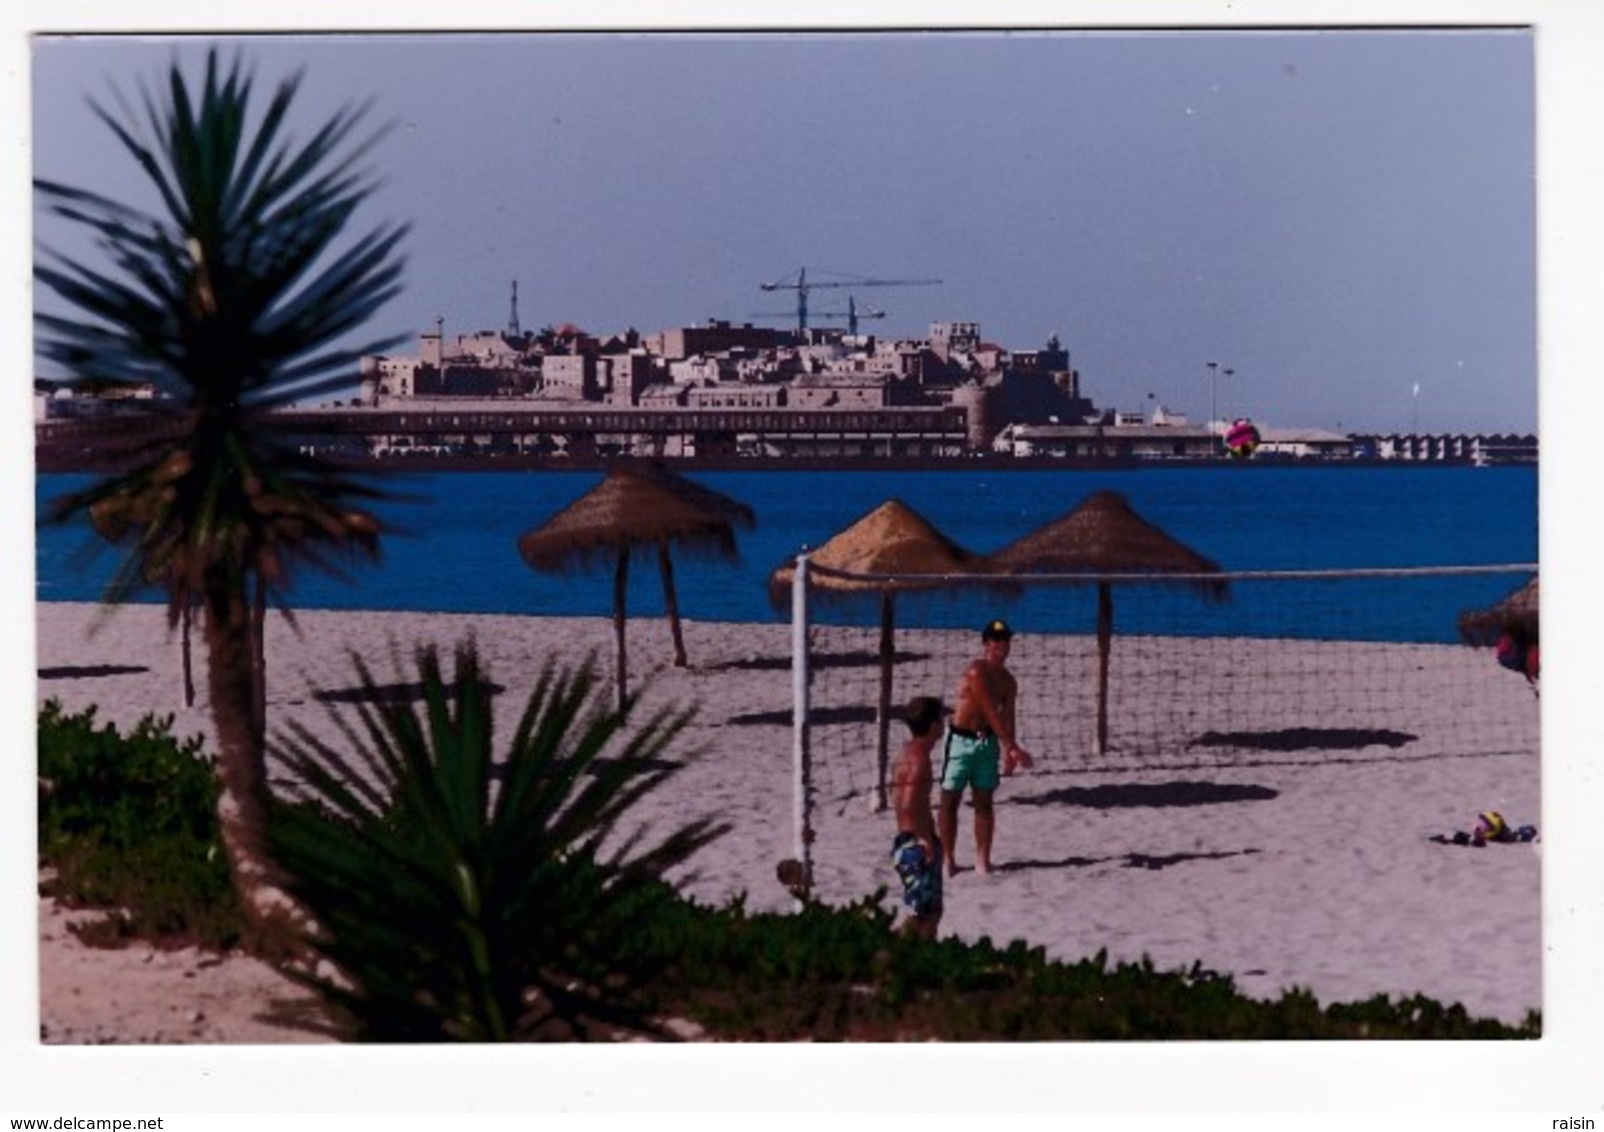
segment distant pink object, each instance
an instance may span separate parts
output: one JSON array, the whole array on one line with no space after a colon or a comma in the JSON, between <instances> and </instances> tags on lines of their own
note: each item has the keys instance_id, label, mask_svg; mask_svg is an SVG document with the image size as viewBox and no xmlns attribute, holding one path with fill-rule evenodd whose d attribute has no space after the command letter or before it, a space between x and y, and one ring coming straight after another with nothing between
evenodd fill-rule
<instances>
[{"instance_id":1,"label":"distant pink object","mask_svg":"<svg viewBox=\"0 0 1604 1132\"><path fill-rule=\"evenodd\" d=\"M1261 436L1256 426L1246 419L1239 419L1232 424L1225 434L1224 443L1227 450L1232 456L1241 458L1251 455L1261 441Z\"/></svg>"}]
</instances>

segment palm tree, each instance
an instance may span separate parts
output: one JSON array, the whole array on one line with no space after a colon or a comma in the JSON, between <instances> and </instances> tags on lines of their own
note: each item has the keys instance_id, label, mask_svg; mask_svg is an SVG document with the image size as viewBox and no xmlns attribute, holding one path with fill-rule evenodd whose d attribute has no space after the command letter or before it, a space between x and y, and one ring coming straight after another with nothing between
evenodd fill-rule
<instances>
[{"instance_id":1,"label":"palm tree","mask_svg":"<svg viewBox=\"0 0 1604 1132\"><path fill-rule=\"evenodd\" d=\"M106 597L117 602L148 578L166 588L174 622L192 607L199 613L223 789L220 811L230 863L245 906L261 923L275 905L275 878L263 844L266 786L260 629L268 598L279 604L299 562L330 569L345 555L377 556L379 524L364 507L380 492L274 433L262 414L298 399L320 396L349 383L359 357L389 348L397 339L347 345L348 337L397 292L404 225L385 224L353 237L347 224L376 186L357 165L379 135L357 136L365 111L342 110L300 142L286 132L300 77L282 81L258 111L253 77L239 60L224 66L213 51L196 86L174 62L162 87L144 89L137 105L118 101L123 117L95 101L92 110L148 178L156 202L148 212L100 193L40 179L34 185L54 215L87 228L105 256L91 264L43 248L34 275L71 313L36 312L40 353L76 380L152 387L151 407L106 452L117 471L54 504L59 521L84 515L127 550Z\"/></svg>"}]
</instances>

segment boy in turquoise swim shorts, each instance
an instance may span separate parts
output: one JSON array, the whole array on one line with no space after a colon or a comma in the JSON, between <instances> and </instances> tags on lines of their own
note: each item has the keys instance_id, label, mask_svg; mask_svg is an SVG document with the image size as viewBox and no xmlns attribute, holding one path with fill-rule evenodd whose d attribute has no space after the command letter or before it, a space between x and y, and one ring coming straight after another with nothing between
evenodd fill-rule
<instances>
[{"instance_id":1,"label":"boy in turquoise swim shorts","mask_svg":"<svg viewBox=\"0 0 1604 1132\"><path fill-rule=\"evenodd\" d=\"M944 747L938 834L943 848L945 873L951 877L956 871L954 852L959 807L964 789L971 789L975 814L976 872L991 873L991 853L995 824L992 798L1001 777L1032 766L1035 758L1017 743L1015 725L1018 684L1006 666L1014 633L1004 621L994 619L982 629L982 656L967 667L961 679Z\"/></svg>"}]
</instances>

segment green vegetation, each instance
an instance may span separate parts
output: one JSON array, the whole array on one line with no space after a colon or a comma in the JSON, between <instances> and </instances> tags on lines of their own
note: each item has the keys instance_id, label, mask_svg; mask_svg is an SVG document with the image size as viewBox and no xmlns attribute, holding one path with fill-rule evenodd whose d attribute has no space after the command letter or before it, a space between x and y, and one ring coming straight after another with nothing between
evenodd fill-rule
<instances>
[{"instance_id":1,"label":"green vegetation","mask_svg":"<svg viewBox=\"0 0 1604 1132\"><path fill-rule=\"evenodd\" d=\"M275 808L271 840L296 897L318 920L304 943L324 964L316 975L304 954L286 972L324 998L326 1017L296 1022L357 1040L607 1039L627 1032L667 1037L663 1019L689 1019L714 1040L1506 1039L1539 1037L1540 1015L1511 1027L1420 996L1326 1006L1301 989L1266 1002L1242 996L1229 976L1201 969L1158 971L1148 962L1111 964L1103 953L1073 963L1053 960L1024 943L921 941L894 933L879 894L842 909L812 903L796 914L749 913L740 899L715 909L681 899L659 875L719 832L697 822L648 847L627 824L630 806L678 768L671 751L686 717L666 712L639 724L615 709L590 673L543 672L511 741L497 753L489 721L490 686L469 647L458 651L450 683L432 651L419 653L423 706L388 704L358 661L367 697L338 750L297 728L284 746L304 794ZM145 720L126 736L50 705L40 713L40 845L63 899L120 908L112 934L225 945L243 930L221 863L213 806L218 788L198 747L171 740L168 720Z\"/></svg>"},{"instance_id":2,"label":"green vegetation","mask_svg":"<svg viewBox=\"0 0 1604 1132\"><path fill-rule=\"evenodd\" d=\"M1230 977L1205 970L1157 971L1150 962L1110 964L1105 953L1076 962L1049 961L1041 948L1016 941L1000 948L987 938L971 944L949 938L929 943L892 932L890 915L874 897L844 909L811 905L796 915L749 914L737 903L716 911L679 901L651 925L651 938L640 943L664 968L655 1007L695 1021L718 1038L741 1040L1027 1040L1534 1038L1541 1035L1540 1017L1533 1013L1518 1027L1470 1017L1459 1005L1446 1007L1420 996L1394 1003L1385 995L1357 1004L1322 1007L1310 993L1296 989L1268 1002L1242 996Z\"/></svg>"},{"instance_id":3,"label":"green vegetation","mask_svg":"<svg viewBox=\"0 0 1604 1132\"><path fill-rule=\"evenodd\" d=\"M325 998L349 1034L379 1041L505 1040L530 1037L579 1038L653 1027L636 1005L651 968L630 960L629 937L671 907L676 897L656 879L724 831L708 820L691 821L648 846L644 831L627 826L627 813L637 801L683 767L662 757L688 722L688 714L664 711L635 724L633 697L613 710L590 665L568 674L548 664L538 678L510 742L499 751L492 723L491 692L471 643L456 650L454 679L448 682L433 648L417 653L423 704L387 703L364 663L354 657L364 691L357 728L333 712L346 741L337 749L298 725L281 745L288 770L304 787L302 800L277 806L269 825L269 847L288 879L288 892L316 921L303 940L333 971L294 976Z\"/></svg>"},{"instance_id":4,"label":"green vegetation","mask_svg":"<svg viewBox=\"0 0 1604 1132\"><path fill-rule=\"evenodd\" d=\"M111 909L107 917L79 931L90 942L110 942L129 937L218 948L230 946L242 936L242 922L219 841L216 808L220 789L212 760L203 754L198 738L180 742L171 735L172 717L147 716L124 736L112 725L97 726L94 708L70 716L52 699L39 713L38 837L41 862L54 873L45 890L69 905Z\"/></svg>"}]
</instances>

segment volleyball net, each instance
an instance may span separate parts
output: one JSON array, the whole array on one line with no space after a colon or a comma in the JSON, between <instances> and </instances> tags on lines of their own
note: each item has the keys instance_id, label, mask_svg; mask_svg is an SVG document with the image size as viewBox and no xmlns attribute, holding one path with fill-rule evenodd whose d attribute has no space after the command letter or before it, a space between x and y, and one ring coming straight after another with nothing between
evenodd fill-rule
<instances>
[{"instance_id":1,"label":"volleyball net","mask_svg":"<svg viewBox=\"0 0 1604 1132\"><path fill-rule=\"evenodd\" d=\"M1533 576L1535 565L1181 575L942 576L938 588L908 588L913 579L850 574L800 562L793 594L793 675L800 792L822 804L861 798L874 809L884 805L885 765L907 736L901 709L913 695L939 695L950 712L963 670L981 654L980 628L991 618L1004 618L1015 631L1008 667L1018 681L1018 739L1036 758L1035 773L1087 773L1536 754L1540 714L1536 683L1500 664L1494 648L1464 644L1458 631L1459 615L1493 606Z\"/></svg>"}]
</instances>

